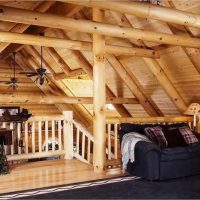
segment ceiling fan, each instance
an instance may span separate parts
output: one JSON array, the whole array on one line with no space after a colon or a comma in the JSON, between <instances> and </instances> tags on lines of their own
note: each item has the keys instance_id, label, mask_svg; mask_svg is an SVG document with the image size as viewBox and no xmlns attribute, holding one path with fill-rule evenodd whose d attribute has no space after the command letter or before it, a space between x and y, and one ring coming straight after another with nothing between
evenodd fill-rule
<instances>
[{"instance_id":1,"label":"ceiling fan","mask_svg":"<svg viewBox=\"0 0 200 200\"><path fill-rule=\"evenodd\" d=\"M34 72L20 72L20 74L24 74L28 77L32 77L37 76L34 82L37 84L43 85L44 83L48 83L49 81L47 75L49 73L46 73L46 69L44 68L43 67L43 48L41 45L41 64L40 68L36 69L36 71Z\"/></svg>"},{"instance_id":2,"label":"ceiling fan","mask_svg":"<svg viewBox=\"0 0 200 200\"><path fill-rule=\"evenodd\" d=\"M16 77L16 61L15 60L16 52L13 52L14 66L13 73L13 77L10 78L10 81L0 81L3 82L8 85L9 85L9 88L13 88L11 89L16 90L18 87L17 82L18 84L18 79Z\"/></svg>"}]
</instances>

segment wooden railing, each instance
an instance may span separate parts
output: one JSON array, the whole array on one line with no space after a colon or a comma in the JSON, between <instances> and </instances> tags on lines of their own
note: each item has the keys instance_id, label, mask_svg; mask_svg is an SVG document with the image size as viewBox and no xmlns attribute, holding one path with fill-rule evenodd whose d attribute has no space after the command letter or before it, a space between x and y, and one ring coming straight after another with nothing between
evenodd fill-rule
<instances>
[{"instance_id":1,"label":"wooden railing","mask_svg":"<svg viewBox=\"0 0 200 200\"><path fill-rule=\"evenodd\" d=\"M119 127L121 123L133 123L137 124L148 123L170 123L187 122L191 126L192 121L193 121L192 117L179 116L177 117L156 117L132 118L108 118L106 119L107 135L107 146L106 144L107 150L107 158L108 160L117 159L121 158L121 153L119 143L118 133Z\"/></svg>"},{"instance_id":2,"label":"wooden railing","mask_svg":"<svg viewBox=\"0 0 200 200\"><path fill-rule=\"evenodd\" d=\"M75 121L73 121L74 137L74 145L75 143L74 150L74 157L75 157L80 160L86 163L92 164L92 156L94 139L92 134L83 126L79 123Z\"/></svg>"},{"instance_id":3,"label":"wooden railing","mask_svg":"<svg viewBox=\"0 0 200 200\"><path fill-rule=\"evenodd\" d=\"M70 135L72 135L70 127L70 120L73 121L69 117L72 112L66 112L62 115L54 116L39 116L30 118L29 120L23 123L8 122L4 122L1 127L13 129L12 145L8 146L9 145L5 146L5 151L7 155L7 159L10 161L17 160L30 159L48 157L63 156L66 158L73 157L72 152L67 147L71 141L67 138L71 138Z\"/></svg>"},{"instance_id":4,"label":"wooden railing","mask_svg":"<svg viewBox=\"0 0 200 200\"><path fill-rule=\"evenodd\" d=\"M71 111L64 111L63 115L53 116L47 116L33 117L24 123L6 122L2 123L2 127L6 127L15 130L13 133L13 143L9 146L5 146L8 161L17 160L30 159L47 157L51 157L60 156L66 159L70 159L74 157L88 164L92 164L93 160L93 151L94 139L92 134L83 126L79 123L73 120L73 115ZM121 158L121 154L119 142L118 131L121 123L167 123L186 122L191 123L193 118L189 117L179 116L181 117L166 117L144 118L108 118L106 121L106 132L107 136L106 145L106 154L108 160L116 160Z\"/></svg>"}]
</instances>

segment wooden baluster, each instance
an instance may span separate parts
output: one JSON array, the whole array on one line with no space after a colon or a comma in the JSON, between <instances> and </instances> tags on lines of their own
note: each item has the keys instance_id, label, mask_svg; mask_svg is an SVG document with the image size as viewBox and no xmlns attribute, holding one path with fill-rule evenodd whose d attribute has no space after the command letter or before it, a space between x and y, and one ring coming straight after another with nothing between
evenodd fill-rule
<instances>
[{"instance_id":1,"label":"wooden baluster","mask_svg":"<svg viewBox=\"0 0 200 200\"><path fill-rule=\"evenodd\" d=\"M90 164L90 154L91 142L89 138L88 137L88 141L87 152L87 160Z\"/></svg>"},{"instance_id":2,"label":"wooden baluster","mask_svg":"<svg viewBox=\"0 0 200 200\"><path fill-rule=\"evenodd\" d=\"M107 132L108 136L107 135L108 149L108 159L111 160L111 124L108 124L107 128Z\"/></svg>"},{"instance_id":3,"label":"wooden baluster","mask_svg":"<svg viewBox=\"0 0 200 200\"><path fill-rule=\"evenodd\" d=\"M52 128L52 151L55 151L55 122L53 119L51 124Z\"/></svg>"},{"instance_id":4,"label":"wooden baluster","mask_svg":"<svg viewBox=\"0 0 200 200\"><path fill-rule=\"evenodd\" d=\"M80 143L79 145L80 136L80 132L79 128L77 128L77 132L75 133L77 133L76 138L76 149L78 155L79 153L79 149Z\"/></svg>"},{"instance_id":5,"label":"wooden baluster","mask_svg":"<svg viewBox=\"0 0 200 200\"><path fill-rule=\"evenodd\" d=\"M8 149L6 144L5 146L4 144L4 151L7 156L7 149ZM3 121L1 129L2 128L6 128L6 122L4 122Z\"/></svg>"},{"instance_id":6,"label":"wooden baluster","mask_svg":"<svg viewBox=\"0 0 200 200\"><path fill-rule=\"evenodd\" d=\"M85 155L85 136L83 132L82 134L82 156L84 159Z\"/></svg>"},{"instance_id":7,"label":"wooden baluster","mask_svg":"<svg viewBox=\"0 0 200 200\"><path fill-rule=\"evenodd\" d=\"M2 128L6 128L6 122L3 122L2 124Z\"/></svg>"},{"instance_id":8,"label":"wooden baluster","mask_svg":"<svg viewBox=\"0 0 200 200\"><path fill-rule=\"evenodd\" d=\"M17 144L18 154L21 154L21 147L19 147L19 143L21 136L21 124L19 123L15 124L17 125Z\"/></svg>"},{"instance_id":9,"label":"wooden baluster","mask_svg":"<svg viewBox=\"0 0 200 200\"><path fill-rule=\"evenodd\" d=\"M35 121L32 121L32 153L35 153Z\"/></svg>"},{"instance_id":10,"label":"wooden baluster","mask_svg":"<svg viewBox=\"0 0 200 200\"><path fill-rule=\"evenodd\" d=\"M117 159L118 157L118 124L114 124L114 158Z\"/></svg>"},{"instance_id":11,"label":"wooden baluster","mask_svg":"<svg viewBox=\"0 0 200 200\"><path fill-rule=\"evenodd\" d=\"M39 152L42 152L42 124L41 126L42 122L40 121L38 121L38 138L39 148Z\"/></svg>"},{"instance_id":12,"label":"wooden baluster","mask_svg":"<svg viewBox=\"0 0 200 200\"><path fill-rule=\"evenodd\" d=\"M62 150L62 138L61 127L62 129L61 124L61 120L59 120L58 123L58 141L59 145L58 143L59 147L59 150Z\"/></svg>"},{"instance_id":13,"label":"wooden baluster","mask_svg":"<svg viewBox=\"0 0 200 200\"><path fill-rule=\"evenodd\" d=\"M45 140L46 144L45 151L48 152L48 122L46 119L45 124Z\"/></svg>"},{"instance_id":14,"label":"wooden baluster","mask_svg":"<svg viewBox=\"0 0 200 200\"><path fill-rule=\"evenodd\" d=\"M28 138L28 122L25 122L25 153L28 154L28 143L29 145Z\"/></svg>"},{"instance_id":15,"label":"wooden baluster","mask_svg":"<svg viewBox=\"0 0 200 200\"><path fill-rule=\"evenodd\" d=\"M14 153L14 130L13 131L14 126L13 122L11 122L10 125L10 129L12 129L13 130L12 133L12 140L11 151L11 155L15 154Z\"/></svg>"}]
</instances>

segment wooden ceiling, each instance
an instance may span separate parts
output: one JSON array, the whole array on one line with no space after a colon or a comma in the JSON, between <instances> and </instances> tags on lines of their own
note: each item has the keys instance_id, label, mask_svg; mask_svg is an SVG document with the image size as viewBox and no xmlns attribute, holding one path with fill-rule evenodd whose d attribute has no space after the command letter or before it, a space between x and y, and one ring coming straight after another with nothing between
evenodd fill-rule
<instances>
[{"instance_id":1,"label":"wooden ceiling","mask_svg":"<svg viewBox=\"0 0 200 200\"><path fill-rule=\"evenodd\" d=\"M115 110L107 111L107 116L131 116L135 117L158 116L173 116L181 114L191 102L200 102L200 64L199 60L200 56L200 0L175 0L171 1L163 0L158 1L159 5L155 5L155 1L150 2L128 1L105 3L101 4L97 1L22 1L0 1L0 59L0 81L8 80L12 74L13 63L12 52L17 51L16 60L18 65L17 74L19 81L19 88L15 91L8 89L6 84L0 83L0 90L2 95L25 95L30 97L28 102L19 102L21 106L29 108L33 114L56 114L65 109L73 110L76 118L87 126L92 126L92 105L84 99L80 98L79 104L71 103L66 103L63 99L46 104L31 102L31 96L42 96L75 97L92 97L92 68L93 64L92 41L92 32L98 32L106 35L106 92L109 103L113 103ZM44 65L51 74L49 77L50 83L43 86L34 83L34 80L18 73L24 71L33 71L40 66L40 45L44 46ZM105 19L103 23L92 23L92 8L97 6L105 10ZM133 14L131 9L134 3L138 3L138 10L147 10L148 15L140 12ZM161 7L172 8L164 12L159 11ZM117 3L124 3L125 7L118 7ZM46 36L39 36L39 32L44 32ZM185 24L182 16L186 17ZM184 11L178 14L177 10ZM121 97L121 105L119 102Z\"/></svg>"}]
</instances>

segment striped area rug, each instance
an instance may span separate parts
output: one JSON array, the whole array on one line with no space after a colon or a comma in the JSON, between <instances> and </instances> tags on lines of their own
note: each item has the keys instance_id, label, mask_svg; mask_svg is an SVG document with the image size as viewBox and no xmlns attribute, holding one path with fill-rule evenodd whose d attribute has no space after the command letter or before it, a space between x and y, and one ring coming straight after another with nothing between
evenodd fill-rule
<instances>
[{"instance_id":1,"label":"striped area rug","mask_svg":"<svg viewBox=\"0 0 200 200\"><path fill-rule=\"evenodd\" d=\"M127 177L113 178L104 180L100 180L96 181L73 184L63 186L59 186L48 188L38 189L29 191L25 191L21 192L13 193L8 194L0 195L0 199L4 200L9 199L14 199L21 198L30 197L30 196L34 198L35 195L39 195L44 194L58 192L72 190L83 188L91 187L113 183L123 182L131 180L139 179L139 177L131 176L129 176Z\"/></svg>"}]
</instances>

